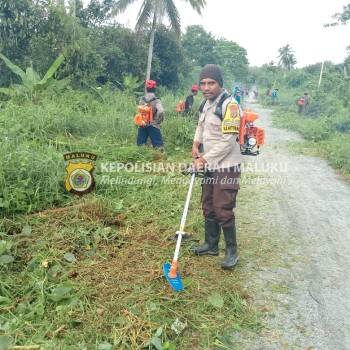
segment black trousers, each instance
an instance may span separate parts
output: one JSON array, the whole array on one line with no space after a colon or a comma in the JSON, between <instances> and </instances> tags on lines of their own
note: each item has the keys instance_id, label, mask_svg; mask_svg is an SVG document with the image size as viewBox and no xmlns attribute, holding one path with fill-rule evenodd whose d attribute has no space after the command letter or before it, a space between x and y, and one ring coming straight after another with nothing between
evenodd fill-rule
<instances>
[{"instance_id":1,"label":"black trousers","mask_svg":"<svg viewBox=\"0 0 350 350\"><path fill-rule=\"evenodd\" d=\"M221 227L233 227L235 224L235 218L233 210L236 205L236 199L239 189L240 165L230 168L216 170L208 173L208 176L205 177L202 182L202 196L201 200L202 204L203 215L208 218L213 219L218 221Z\"/></svg>"}]
</instances>

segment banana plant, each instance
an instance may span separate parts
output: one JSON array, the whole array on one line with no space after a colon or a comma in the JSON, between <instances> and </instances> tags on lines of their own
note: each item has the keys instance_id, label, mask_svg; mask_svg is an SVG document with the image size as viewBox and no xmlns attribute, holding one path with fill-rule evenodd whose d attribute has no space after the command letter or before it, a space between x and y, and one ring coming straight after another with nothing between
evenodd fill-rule
<instances>
[{"instance_id":1,"label":"banana plant","mask_svg":"<svg viewBox=\"0 0 350 350\"><path fill-rule=\"evenodd\" d=\"M128 74L123 77L123 83L117 82L122 88L123 92L128 95L138 94L141 95L144 93L142 92L137 91L142 87L144 86L145 82L143 81L139 81L139 79L138 77L134 77L132 74Z\"/></svg>"},{"instance_id":2,"label":"banana plant","mask_svg":"<svg viewBox=\"0 0 350 350\"><path fill-rule=\"evenodd\" d=\"M12 84L7 88L0 88L0 92L12 97L15 96L27 94L33 95L37 91L42 91L55 86L60 89L67 85L69 82L69 78L65 78L58 81L52 77L57 70L65 58L63 54L60 54L46 73L43 78L32 68L34 67L28 67L25 72L19 67L13 63L6 57L0 53L0 57L11 71L20 77L22 81L22 85L18 84Z\"/></svg>"}]
</instances>

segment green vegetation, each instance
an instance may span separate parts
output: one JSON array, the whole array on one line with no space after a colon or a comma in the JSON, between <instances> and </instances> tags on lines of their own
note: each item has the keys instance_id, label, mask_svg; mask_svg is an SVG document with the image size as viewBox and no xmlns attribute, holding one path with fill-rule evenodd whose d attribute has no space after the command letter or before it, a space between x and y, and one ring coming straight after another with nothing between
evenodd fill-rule
<instances>
[{"instance_id":1,"label":"green vegetation","mask_svg":"<svg viewBox=\"0 0 350 350\"><path fill-rule=\"evenodd\" d=\"M1 92L10 96L19 96L23 97L30 96L31 98L35 98L35 91L40 91L49 89L53 89L58 86L61 90L69 83L69 79L64 79L59 82L54 79L53 76L63 61L64 57L61 53L46 73L42 79L39 75L32 67L28 67L25 73L21 68L14 64L7 58L0 53L0 58L4 61L8 68L10 68L12 72L18 75L21 79L22 85L15 84L11 84L9 88L0 88L0 92Z\"/></svg>"},{"instance_id":2,"label":"green vegetation","mask_svg":"<svg viewBox=\"0 0 350 350\"><path fill-rule=\"evenodd\" d=\"M152 22L149 37L148 60L147 65L146 80L150 79L151 75L151 71L153 51L155 36L159 22L161 22L164 17L168 18L170 23L170 27L178 40L181 36L181 29L179 13L178 13L175 2L172 0L167 0L165 1L161 0L157 2L151 0L147 0L143 3L137 18L136 29L138 33L149 26ZM115 3L114 7L113 14L123 13L135 0L130 0L128 1L120 1ZM205 4L205 0L184 0L190 4L193 10L200 14Z\"/></svg>"},{"instance_id":3,"label":"green vegetation","mask_svg":"<svg viewBox=\"0 0 350 350\"><path fill-rule=\"evenodd\" d=\"M136 129L133 125L134 104L126 94L105 90L102 98L93 91L80 93L68 91L53 98L42 97L40 104L28 101L20 105L8 102L2 111L1 122L1 196L2 214L0 237L0 342L1 347L38 345L40 349L183 349L195 348L210 349L213 345L238 347L230 333L261 329L258 312L249 306L250 295L243 286L245 271L237 278L234 273L226 273L219 268L219 258L201 260L190 253L191 244L184 244L181 254L181 275L186 288L183 293L174 293L163 275L162 264L171 260L175 244L167 240L178 228L188 187L188 178L176 172L160 172L142 173L123 171L119 173L102 171L102 163L116 162L137 164L141 162L186 164L189 160L195 121L169 112L163 128L167 144L164 154L145 146L141 148L135 146ZM66 170L63 153L86 150L97 154L95 177L98 185L95 192L80 199L69 195L63 188ZM190 233L202 238L202 211L199 205L200 185L196 184L191 204L187 228ZM242 239L242 248L247 250L247 259L259 243L260 237ZM103 180L103 176L110 178L138 179L140 183L112 185ZM171 326L178 321L185 329L178 333ZM251 225L247 220L239 225L242 230ZM168 94L163 101L175 100Z\"/></svg>"},{"instance_id":4,"label":"green vegetation","mask_svg":"<svg viewBox=\"0 0 350 350\"><path fill-rule=\"evenodd\" d=\"M102 164L187 163L191 158L190 150L196 122L195 118L183 118L173 112L176 104L188 91L188 87L197 81L200 67L209 62L220 64L225 74L226 87L231 90L233 82L259 88L259 102L271 107L270 98L264 96L264 89L279 87L279 105L273 106L276 125L300 132L317 153L324 155L335 168L349 174L349 87L350 55L338 66L326 61L322 82L318 87L321 63L301 69L293 69L294 61L289 45L280 50L281 65L270 64L249 69L245 49L233 42L216 38L199 26L190 26L179 39L170 28L158 24L155 31L152 64L152 78L158 81L157 93L162 99L167 114L162 131L166 144L164 153L148 147L135 147L136 130L132 120L138 99L143 91L151 29L147 25L138 33L112 22L111 10L116 0L91 1L86 8L77 0L67 10L62 1L0 0L1 19L0 24L0 165L0 349L92 349L101 350L174 349L178 350L199 349L241 349L234 335L260 331L265 310L251 307L251 294L244 284L256 267L277 262L283 247L276 247L273 230L262 217L249 218L253 199L267 206L263 184L254 194L248 187L241 191L238 212L238 232L250 232L240 239L240 249L244 254L236 272L224 272L219 267L219 258L197 258L191 254L191 243L183 244L179 270L186 288L184 292L174 293L162 274L162 264L171 260L175 244L167 240L178 228L188 187L188 179L177 170L169 172L133 172L124 167L120 172L107 172ZM81 198L68 194L63 187L67 172L63 154L75 151L88 151L98 155L94 171L97 187L93 193ZM202 239L203 222L200 207L200 184L196 183L192 197L186 231ZM296 100L306 90L311 95L311 103L305 116L296 114ZM271 291L288 293L288 285L271 285ZM133 184L118 183L120 176ZM201 7L204 1L190 2ZM338 21L347 21L348 17L338 17Z\"/></svg>"},{"instance_id":5,"label":"green vegetation","mask_svg":"<svg viewBox=\"0 0 350 350\"><path fill-rule=\"evenodd\" d=\"M0 234L0 341L4 344L20 346L38 345L40 349L183 349L194 348L241 349L233 334L261 330L264 310L253 309L250 302L251 296L245 287L245 280L250 278L254 266L278 262L277 248L274 244L274 233L261 218L250 219L251 198L260 203L264 201L264 187L252 195L246 187L240 194L240 206L237 211L239 232L249 232L249 236L240 238L243 259L236 272L226 273L218 268L219 258L195 258L190 251L191 244L184 244L181 252L180 271L186 290L181 293L173 293L162 272L162 264L171 260L175 244L167 240L178 227L188 186L184 176L176 172L158 172L153 170L149 173L123 171L119 173L102 171L102 163L189 163L191 146L196 120L183 118L172 112L177 100L171 92L161 96L168 114L162 130L167 145L163 154L148 147L135 147L136 130L131 119L135 112L136 98L107 86L87 92L69 89L53 96L41 95L38 100L6 101L1 111L1 171L0 182L2 215ZM94 175L98 184L94 193L80 199L67 194L63 186L66 175L63 153L84 150L98 154ZM200 185L196 184L191 202L187 231L201 239L203 226L199 203ZM285 105L275 107L276 123L290 121L291 129L302 132L311 128L301 122L296 112L284 112ZM319 144L321 130L325 135L332 134L325 126L328 117L305 116L302 121L311 125L317 121L323 125L310 138L314 144ZM105 183L104 177L117 179L119 175L125 179L140 180L133 185ZM133 91L137 83L130 77L123 82ZM185 329L178 334L171 327L177 321ZM289 292L282 286L275 285L272 290ZM340 118L336 128L343 130Z\"/></svg>"},{"instance_id":6,"label":"green vegetation","mask_svg":"<svg viewBox=\"0 0 350 350\"><path fill-rule=\"evenodd\" d=\"M207 62L220 64L225 71L227 81L239 81L246 76L248 65L246 50L233 42L216 38L199 26L180 27L180 15L177 10L175 1L159 1L156 8L153 1L145 1L146 6L141 9L137 24L135 31L115 23L114 14L122 13L132 1L105 0L101 1L91 0L84 9L82 0L71 1L71 7L65 8L64 1L0 0L0 52L14 64L22 68L33 67L40 76L44 75L61 52L66 58L54 77L58 80L69 77L74 88L82 89L109 84L120 87L120 83L130 74L144 82L145 78L151 76L158 84L173 90L185 89L197 82L200 65ZM4 62L0 61L0 88L19 82L6 67ZM194 10L200 13L206 2L202 0L192 0L188 2ZM171 24L169 28L162 23L162 16L169 18ZM191 54L201 52L200 62L193 60ZM207 50L203 50L202 45L207 38L211 39L206 44ZM196 37L198 30L202 33L201 37ZM186 46L185 41L191 44Z\"/></svg>"},{"instance_id":7,"label":"green vegetation","mask_svg":"<svg viewBox=\"0 0 350 350\"><path fill-rule=\"evenodd\" d=\"M301 120L295 114L279 111L275 113L275 125L279 127L283 127L293 131L299 132L308 141L299 146L305 149L309 149L309 153L322 157L328 161L331 166L345 174L350 174L350 161L349 157L350 147L349 120L349 115L344 114L344 115L334 119L330 117L308 118Z\"/></svg>"},{"instance_id":8,"label":"green vegetation","mask_svg":"<svg viewBox=\"0 0 350 350\"><path fill-rule=\"evenodd\" d=\"M279 87L279 104L273 106L274 112L274 125L281 128L286 128L292 131L300 133L306 141L301 147L308 149L315 155L320 156L327 160L335 169L339 169L344 174L350 174L349 146L350 142L350 116L349 109L350 89L349 80L342 66L336 66L330 62L326 62L320 85L320 79L321 63L301 69L290 70L287 75L280 67L266 66L254 69L259 85L267 88L260 93L260 102L269 107L271 106L271 97L264 95L264 91L273 87ZM311 101L307 108L306 114L297 114L297 99L306 91L310 95Z\"/></svg>"}]
</instances>

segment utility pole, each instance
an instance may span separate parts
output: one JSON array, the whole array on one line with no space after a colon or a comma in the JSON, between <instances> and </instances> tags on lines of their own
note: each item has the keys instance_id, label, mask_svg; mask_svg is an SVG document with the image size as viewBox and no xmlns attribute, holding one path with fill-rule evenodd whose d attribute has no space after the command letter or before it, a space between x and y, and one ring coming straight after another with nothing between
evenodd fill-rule
<instances>
[{"instance_id":1,"label":"utility pole","mask_svg":"<svg viewBox=\"0 0 350 350\"><path fill-rule=\"evenodd\" d=\"M318 85L319 88L320 86L322 77L324 65L324 61L323 60L321 67L320 75Z\"/></svg>"}]
</instances>

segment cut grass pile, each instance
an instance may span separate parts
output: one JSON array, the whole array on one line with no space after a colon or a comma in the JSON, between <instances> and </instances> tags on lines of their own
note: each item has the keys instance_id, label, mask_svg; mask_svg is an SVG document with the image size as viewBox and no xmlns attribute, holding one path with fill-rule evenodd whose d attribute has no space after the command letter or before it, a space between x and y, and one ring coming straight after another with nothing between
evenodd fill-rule
<instances>
[{"instance_id":1,"label":"cut grass pile","mask_svg":"<svg viewBox=\"0 0 350 350\"><path fill-rule=\"evenodd\" d=\"M244 279L249 277L253 268L266 261L266 254L273 253L274 249L257 234L265 224L262 218L257 220L250 218L251 194L248 189L242 189L239 195L238 229L241 260L237 268L233 272L220 270L219 263L223 256L224 243L221 241L221 257L195 257L191 251L192 243L182 243L179 272L186 290L175 293L163 275L162 264L171 261L175 246L174 242L167 240L178 228L188 187L184 185L164 185L157 181L152 189L128 186L118 192L119 197L108 198L97 193L78 199L74 199L71 207L38 213L22 218L21 222L4 221L1 239L12 244L8 253L15 257L14 262L2 266L0 315L1 337L10 344L18 346L39 345L41 349L203 349L239 349L239 344L234 336L234 332L256 331L262 327L259 312L250 306L250 292L244 286ZM200 186L196 184L190 206L186 231L202 240L203 221L199 203Z\"/></svg>"}]
</instances>

